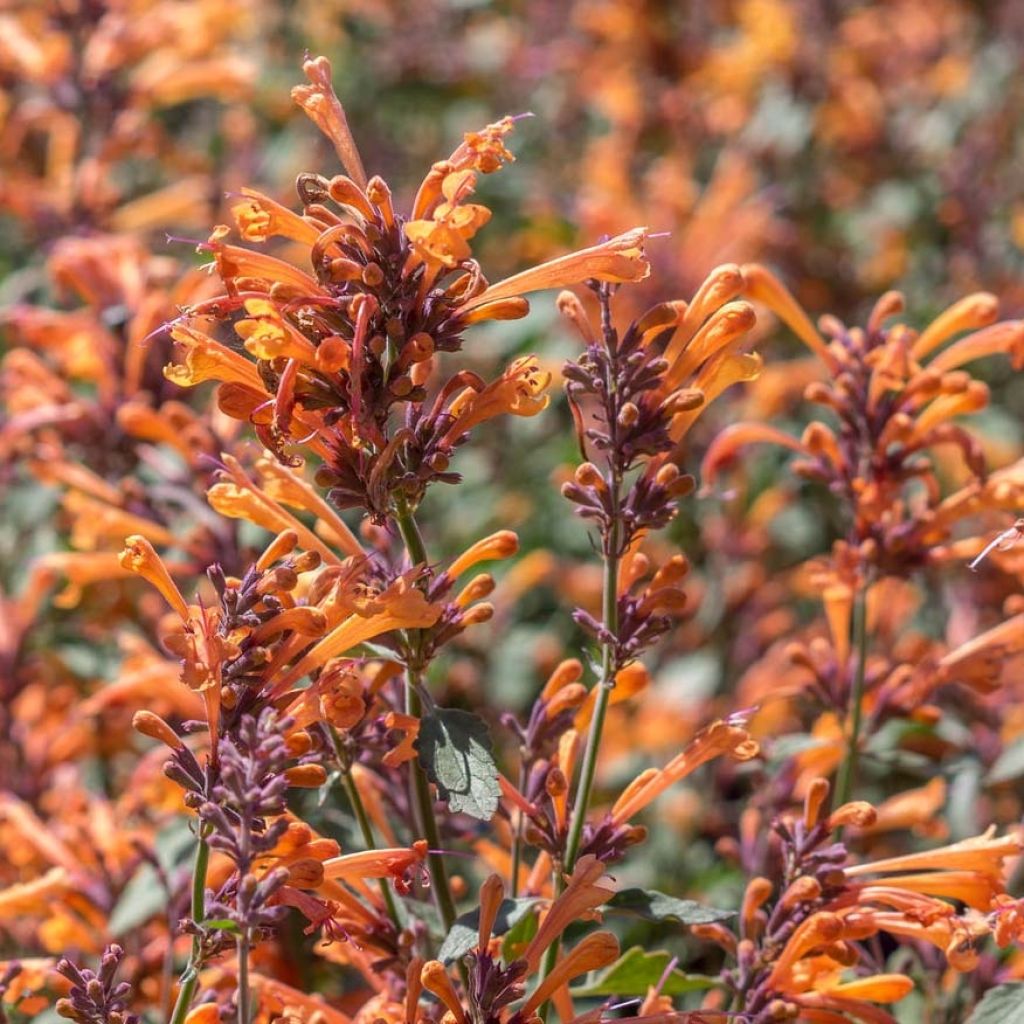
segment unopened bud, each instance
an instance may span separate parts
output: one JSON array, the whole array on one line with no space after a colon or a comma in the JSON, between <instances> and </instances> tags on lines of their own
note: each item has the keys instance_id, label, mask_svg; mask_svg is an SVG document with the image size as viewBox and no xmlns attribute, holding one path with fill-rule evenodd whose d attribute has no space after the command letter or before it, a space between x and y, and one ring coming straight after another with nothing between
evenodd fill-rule
<instances>
[{"instance_id":1,"label":"unopened bud","mask_svg":"<svg viewBox=\"0 0 1024 1024\"><path fill-rule=\"evenodd\" d=\"M632 402L627 402L620 409L617 419L619 425L627 428L633 426L637 421L639 417L639 410L636 404Z\"/></svg>"},{"instance_id":2,"label":"unopened bud","mask_svg":"<svg viewBox=\"0 0 1024 1024\"><path fill-rule=\"evenodd\" d=\"M173 750L177 750L183 748L183 743L181 739L164 719L153 712L146 710L140 710L135 713L132 719L132 726L135 731L152 739L162 742Z\"/></svg>"},{"instance_id":3,"label":"unopened bud","mask_svg":"<svg viewBox=\"0 0 1024 1024\"><path fill-rule=\"evenodd\" d=\"M369 263L363 269L361 276L363 282L367 287L376 288L384 281L384 275L383 271L379 265L375 263Z\"/></svg>"},{"instance_id":4,"label":"unopened bud","mask_svg":"<svg viewBox=\"0 0 1024 1024\"><path fill-rule=\"evenodd\" d=\"M604 480L596 466L589 462L584 462L577 467L574 474L577 483L585 487L592 487L604 490L605 486Z\"/></svg>"},{"instance_id":5,"label":"unopened bud","mask_svg":"<svg viewBox=\"0 0 1024 1024\"><path fill-rule=\"evenodd\" d=\"M311 764L292 766L283 773L291 786L301 788L316 788L324 784L327 778L327 773L321 765Z\"/></svg>"}]
</instances>

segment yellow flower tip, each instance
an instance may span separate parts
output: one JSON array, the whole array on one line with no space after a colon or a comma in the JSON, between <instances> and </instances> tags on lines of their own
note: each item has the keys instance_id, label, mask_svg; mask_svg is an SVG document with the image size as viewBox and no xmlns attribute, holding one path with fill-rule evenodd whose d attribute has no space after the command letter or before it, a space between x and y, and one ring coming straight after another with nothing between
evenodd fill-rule
<instances>
[{"instance_id":1,"label":"yellow flower tip","mask_svg":"<svg viewBox=\"0 0 1024 1024\"><path fill-rule=\"evenodd\" d=\"M867 330L869 334L874 334L880 330L885 320L904 311L905 307L905 299L902 293L892 290L883 294L876 302L869 317L867 324Z\"/></svg>"},{"instance_id":2,"label":"yellow flower tip","mask_svg":"<svg viewBox=\"0 0 1024 1024\"><path fill-rule=\"evenodd\" d=\"M484 303L467 310L460 318L461 323L467 326L487 321L509 321L523 318L530 312L529 301L519 295Z\"/></svg>"},{"instance_id":3,"label":"yellow flower tip","mask_svg":"<svg viewBox=\"0 0 1024 1024\"><path fill-rule=\"evenodd\" d=\"M821 809L830 792L830 786L827 780L819 777L812 780L807 790L804 806L804 822L807 829L813 828L818 822Z\"/></svg>"},{"instance_id":4,"label":"yellow flower tip","mask_svg":"<svg viewBox=\"0 0 1024 1024\"><path fill-rule=\"evenodd\" d=\"M770 425L761 423L735 423L727 426L717 434L705 453L701 468L701 475L704 488L710 490L714 488L722 471L737 459L740 449L750 444L761 443L780 445L805 456L807 451L799 440Z\"/></svg>"},{"instance_id":5,"label":"yellow flower tip","mask_svg":"<svg viewBox=\"0 0 1024 1024\"><path fill-rule=\"evenodd\" d=\"M859 828L871 827L876 822L878 815L876 809L870 804L864 801L854 801L845 804L836 809L830 816L828 820L828 828L834 829L846 826L853 826Z\"/></svg>"},{"instance_id":6,"label":"yellow flower tip","mask_svg":"<svg viewBox=\"0 0 1024 1024\"><path fill-rule=\"evenodd\" d=\"M126 538L125 547L119 556L119 565L124 569L142 576L155 587L185 623L190 619L188 606L162 560L146 537L136 534Z\"/></svg>"},{"instance_id":7,"label":"yellow flower tip","mask_svg":"<svg viewBox=\"0 0 1024 1024\"><path fill-rule=\"evenodd\" d=\"M494 591L496 584L494 579L489 573L481 573L476 576L460 591L455 600L456 604L462 608L468 608L471 604L488 596Z\"/></svg>"},{"instance_id":8,"label":"yellow flower tip","mask_svg":"<svg viewBox=\"0 0 1024 1024\"><path fill-rule=\"evenodd\" d=\"M176 325L171 332L171 337L178 344L183 362L167 364L163 370L164 377L180 387L187 388L208 381L216 381L238 385L265 395L265 389L255 365L236 352L228 348L207 335L186 325Z\"/></svg>"},{"instance_id":9,"label":"yellow flower tip","mask_svg":"<svg viewBox=\"0 0 1024 1024\"><path fill-rule=\"evenodd\" d=\"M297 547L299 540L298 534L293 529L285 529L279 533L267 547L256 563L256 568L260 571L265 571L274 563L290 554Z\"/></svg>"},{"instance_id":10,"label":"yellow flower tip","mask_svg":"<svg viewBox=\"0 0 1024 1024\"><path fill-rule=\"evenodd\" d=\"M891 1003L899 1001L912 992L915 984L908 976L897 974L881 974L835 985L825 991L827 995L838 998L881 1003Z\"/></svg>"},{"instance_id":11,"label":"yellow flower tip","mask_svg":"<svg viewBox=\"0 0 1024 1024\"><path fill-rule=\"evenodd\" d=\"M438 998L445 1006L459 1024L467 1024L468 1018L459 1000L452 983L443 964L437 960L431 960L424 964L420 973L421 985Z\"/></svg>"},{"instance_id":12,"label":"yellow flower tip","mask_svg":"<svg viewBox=\"0 0 1024 1024\"><path fill-rule=\"evenodd\" d=\"M173 750L177 750L183 748L183 741L173 729L162 717L151 711L143 709L134 713L132 720L132 726L135 731L147 737L163 743Z\"/></svg>"},{"instance_id":13,"label":"yellow flower tip","mask_svg":"<svg viewBox=\"0 0 1024 1024\"><path fill-rule=\"evenodd\" d=\"M509 115L496 122L488 125L482 130L465 132L462 145L450 156L450 163L457 168L470 167L484 174L494 173L506 163L514 162L515 158L504 144L504 138L514 130L516 119Z\"/></svg>"},{"instance_id":14,"label":"yellow flower tip","mask_svg":"<svg viewBox=\"0 0 1024 1024\"><path fill-rule=\"evenodd\" d=\"M494 605L488 602L476 604L462 615L460 622L461 626L467 628L474 625L479 625L491 620L493 618L495 611Z\"/></svg>"},{"instance_id":15,"label":"yellow flower tip","mask_svg":"<svg viewBox=\"0 0 1024 1024\"><path fill-rule=\"evenodd\" d=\"M558 664L549 677L542 690L540 700L550 701L557 692L564 687L577 682L582 678L583 670L582 662L574 658L564 660Z\"/></svg>"},{"instance_id":16,"label":"yellow flower tip","mask_svg":"<svg viewBox=\"0 0 1024 1024\"><path fill-rule=\"evenodd\" d=\"M219 1024L220 1018L220 1006L215 1002L201 1004L190 1010L184 1019L184 1024Z\"/></svg>"},{"instance_id":17,"label":"yellow flower tip","mask_svg":"<svg viewBox=\"0 0 1024 1024\"><path fill-rule=\"evenodd\" d=\"M510 558L518 552L519 544L517 535L511 530L501 530L475 543L454 561L446 573L452 579L456 579L480 562Z\"/></svg>"},{"instance_id":18,"label":"yellow flower tip","mask_svg":"<svg viewBox=\"0 0 1024 1024\"><path fill-rule=\"evenodd\" d=\"M570 711L578 709L588 701L588 691L582 683L571 683L559 689L546 703L545 710L545 718L550 721L565 711ZM578 716L575 722L577 728L581 728ZM583 728L588 724L584 723Z\"/></svg>"},{"instance_id":19,"label":"yellow flower tip","mask_svg":"<svg viewBox=\"0 0 1024 1024\"><path fill-rule=\"evenodd\" d=\"M290 786L298 788L318 788L326 782L327 776L326 772L322 765L312 764L295 765L283 772Z\"/></svg>"},{"instance_id":20,"label":"yellow flower tip","mask_svg":"<svg viewBox=\"0 0 1024 1024\"><path fill-rule=\"evenodd\" d=\"M504 885L500 876L492 873L481 886L479 899L480 913L478 932L478 949L482 951L488 947L496 918L501 904L504 898Z\"/></svg>"},{"instance_id":21,"label":"yellow flower tip","mask_svg":"<svg viewBox=\"0 0 1024 1024\"><path fill-rule=\"evenodd\" d=\"M938 316L920 335L912 347L911 354L918 361L953 336L964 331L973 330L993 324L997 317L999 302L996 296L990 293L980 292L969 295L955 303Z\"/></svg>"},{"instance_id":22,"label":"yellow flower tip","mask_svg":"<svg viewBox=\"0 0 1024 1024\"><path fill-rule=\"evenodd\" d=\"M753 931L757 913L771 896L774 888L772 882L767 878L759 876L751 879L745 891L740 913L744 934L749 934Z\"/></svg>"},{"instance_id":23,"label":"yellow flower tip","mask_svg":"<svg viewBox=\"0 0 1024 1024\"><path fill-rule=\"evenodd\" d=\"M494 284L469 301L467 309L484 303L545 289L561 289L591 279L612 283L622 283L642 281L650 275L650 264L644 252L648 228L636 228L591 247L559 257Z\"/></svg>"},{"instance_id":24,"label":"yellow flower tip","mask_svg":"<svg viewBox=\"0 0 1024 1024\"><path fill-rule=\"evenodd\" d=\"M822 885L816 878L804 875L794 880L780 899L780 904L787 908L818 899L822 892Z\"/></svg>"},{"instance_id":25,"label":"yellow flower tip","mask_svg":"<svg viewBox=\"0 0 1024 1024\"><path fill-rule=\"evenodd\" d=\"M833 370L836 366L836 361L807 315L790 292L771 271L759 264L744 264L741 269L744 285L744 292L748 298L762 303L783 320L803 342Z\"/></svg>"}]
</instances>

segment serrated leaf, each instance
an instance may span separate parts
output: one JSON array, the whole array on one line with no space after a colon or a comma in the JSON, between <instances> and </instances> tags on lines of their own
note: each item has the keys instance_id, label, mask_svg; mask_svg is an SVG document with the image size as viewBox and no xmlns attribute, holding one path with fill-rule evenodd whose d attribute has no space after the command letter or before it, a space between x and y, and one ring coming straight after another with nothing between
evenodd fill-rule
<instances>
[{"instance_id":1,"label":"serrated leaf","mask_svg":"<svg viewBox=\"0 0 1024 1024\"><path fill-rule=\"evenodd\" d=\"M168 896L157 872L153 865L147 862L141 865L126 885L112 911L108 923L108 931L113 938L120 938L162 911L166 911Z\"/></svg>"},{"instance_id":2,"label":"serrated leaf","mask_svg":"<svg viewBox=\"0 0 1024 1024\"><path fill-rule=\"evenodd\" d=\"M478 940L479 919L480 909L475 910L461 916L456 920L444 941L437 956L442 962L449 963L460 958L476 947ZM506 899L500 904L492 931L493 936L506 935L539 901L530 897L522 899Z\"/></svg>"},{"instance_id":3,"label":"serrated leaf","mask_svg":"<svg viewBox=\"0 0 1024 1024\"><path fill-rule=\"evenodd\" d=\"M497 769L492 753L490 736L486 724L477 715L458 709L439 709L422 717L416 746L420 761L432 782L436 783L441 797L454 813L463 813L487 822L496 811L500 794Z\"/></svg>"},{"instance_id":4,"label":"serrated leaf","mask_svg":"<svg viewBox=\"0 0 1024 1024\"><path fill-rule=\"evenodd\" d=\"M1017 982L999 985L989 990L967 1020L967 1024L1024 1024L1024 983Z\"/></svg>"},{"instance_id":5,"label":"serrated leaf","mask_svg":"<svg viewBox=\"0 0 1024 1024\"><path fill-rule=\"evenodd\" d=\"M630 888L619 891L604 906L608 910L634 914L650 921L675 920L688 925L720 922L733 917L735 912L706 906L693 900L676 898L655 890L647 890L639 888Z\"/></svg>"},{"instance_id":6,"label":"serrated leaf","mask_svg":"<svg viewBox=\"0 0 1024 1024\"><path fill-rule=\"evenodd\" d=\"M1024 738L1019 738L1003 750L999 757L986 777L986 784L996 784L1017 778L1024 774Z\"/></svg>"},{"instance_id":7,"label":"serrated leaf","mask_svg":"<svg viewBox=\"0 0 1024 1024\"><path fill-rule=\"evenodd\" d=\"M662 979L672 959L671 953L664 951L646 952L640 945L630 949L615 962L587 983L571 990L573 997L645 996L650 986L657 985ZM715 979L699 975L688 975L678 970L672 970L665 979L661 989L662 994L672 996L715 987Z\"/></svg>"}]
</instances>

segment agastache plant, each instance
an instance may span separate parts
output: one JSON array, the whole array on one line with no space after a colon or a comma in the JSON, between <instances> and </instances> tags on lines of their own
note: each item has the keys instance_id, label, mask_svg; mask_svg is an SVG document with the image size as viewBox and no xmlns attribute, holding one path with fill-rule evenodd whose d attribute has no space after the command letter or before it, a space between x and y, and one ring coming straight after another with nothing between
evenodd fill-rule
<instances>
[{"instance_id":1,"label":"agastache plant","mask_svg":"<svg viewBox=\"0 0 1024 1024\"><path fill-rule=\"evenodd\" d=\"M1018 1011L1022 937L1020 779L1024 469L1006 418L995 433L976 415L1015 385L967 373L972 360L1024 351L1022 322L998 320L995 296L977 292L915 328L901 294L885 292L857 328L826 316L815 326L777 274L739 254L796 248L747 158L711 164L764 80L814 69L791 4L739 3L735 37L673 45L670 15L610 1L557 11L601 54L574 88L608 144L573 156L574 128L558 141L559 176L579 175L579 248L561 244L563 199L509 166L527 121L508 115L462 134L419 176L381 175L391 144L359 148L327 58L306 56L293 98L327 143L318 156L307 124L285 154L258 146L277 107L234 108L204 158L183 159L205 137L203 96L237 97L250 67L222 50L261 5L159 0L128 7L99 0L0 16L0 107L26 146L0 146L0 164L20 175L0 193L48 243L47 274L15 277L1 384L0 473L47 491L15 512L19 523L52 506L54 522L24 525L27 570L0 606L0 1022L26 1024L50 1007L79 1024L542 1024L731 1024L984 1021L993 1001ZM865 10L817 88L853 86L862 128L900 54ZM395 40L414 22L425 45L453 13L393 11L375 6L374 55L403 79L415 61ZM220 226L208 210L221 185L201 169L221 151L233 177L289 165L288 188L231 186ZM910 1L890 14L906 39L937 47L950 29ZM742 466L723 501L707 500L747 442L770 442L798 459ZM118 202L153 156L163 156L170 184L142 206ZM538 71L569 57L524 35L501 59ZM788 362L767 314L776 314L809 351ZM180 223L158 256L140 231L168 215ZM941 60L920 90L956 89L959 64ZM801 280L801 296L842 295L837 281ZM857 189L850 168L830 184L830 202ZM178 258L199 223L199 266ZM464 15L484 30L506 14L489 9ZM330 4L299 12L329 32ZM466 56L445 34L453 83ZM571 358L550 361L567 325ZM651 93L667 70L681 88Z\"/></svg>"}]
</instances>

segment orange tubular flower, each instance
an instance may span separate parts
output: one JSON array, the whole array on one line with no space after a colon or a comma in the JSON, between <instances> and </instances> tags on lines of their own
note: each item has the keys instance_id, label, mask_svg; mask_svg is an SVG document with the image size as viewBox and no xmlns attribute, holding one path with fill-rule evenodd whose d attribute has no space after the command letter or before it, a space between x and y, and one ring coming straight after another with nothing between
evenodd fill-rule
<instances>
[{"instance_id":1,"label":"orange tubular flower","mask_svg":"<svg viewBox=\"0 0 1024 1024\"><path fill-rule=\"evenodd\" d=\"M400 577L371 603L369 614L354 613L345 618L275 682L274 692L281 693L311 671L344 652L389 631L400 629L428 628L436 622L440 614L440 608L428 602L424 594L407 579Z\"/></svg>"},{"instance_id":2,"label":"orange tubular flower","mask_svg":"<svg viewBox=\"0 0 1024 1024\"><path fill-rule=\"evenodd\" d=\"M699 732L684 751L662 768L644 773L626 788L611 809L611 821L621 827L676 782L692 773L699 766L716 757L727 754L739 761L748 760L758 755L758 746L744 729L727 721L716 721Z\"/></svg>"},{"instance_id":3,"label":"orange tubular flower","mask_svg":"<svg viewBox=\"0 0 1024 1024\"><path fill-rule=\"evenodd\" d=\"M528 964L531 972L535 971L544 952L569 924L594 910L609 899L615 891L605 883L604 867L597 858L589 855L580 858L572 874L567 881L565 891L552 902L542 920L536 934L523 952L522 957Z\"/></svg>"},{"instance_id":4,"label":"orange tubular flower","mask_svg":"<svg viewBox=\"0 0 1024 1024\"><path fill-rule=\"evenodd\" d=\"M650 268L644 250L648 228L637 228L589 248L555 259L490 286L465 305L464 310L468 312L477 307L493 304L535 291L558 289L589 279L617 283L642 281L650 274Z\"/></svg>"}]
</instances>

